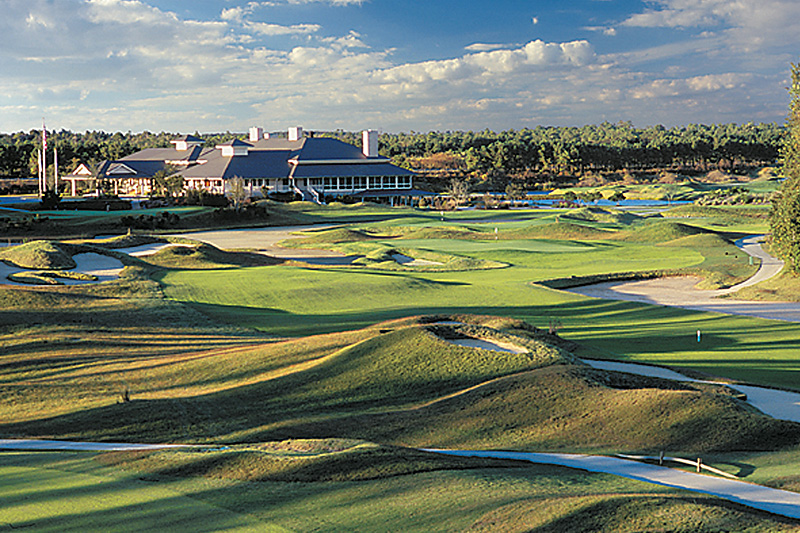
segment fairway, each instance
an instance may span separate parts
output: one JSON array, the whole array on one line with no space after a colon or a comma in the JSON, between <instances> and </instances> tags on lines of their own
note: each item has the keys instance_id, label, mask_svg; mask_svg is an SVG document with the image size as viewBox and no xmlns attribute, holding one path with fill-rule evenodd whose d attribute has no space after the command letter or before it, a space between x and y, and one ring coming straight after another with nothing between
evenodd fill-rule
<instances>
[{"instance_id":1,"label":"fairway","mask_svg":"<svg viewBox=\"0 0 800 533\"><path fill-rule=\"evenodd\" d=\"M508 268L455 272L383 271L352 267L319 268L285 265L229 270L164 272L159 278L167 297L190 305L222 322L255 328L274 335L297 336L362 328L379 321L412 315L462 312L516 317L546 328L552 319L560 322L563 337L581 343L584 356L673 365L701 372L768 385L796 387L800 371L800 359L792 345L800 335L798 324L624 302L596 300L539 286L535 282L556 278L654 270L709 269L710 277L735 274L744 279L755 271L736 248L711 235L679 236L687 234L667 219L662 233L652 223L634 234L634 241L561 239L472 240L435 238L438 230L428 230L431 238L382 240L383 245L447 253L508 264ZM506 231L525 232L542 224L540 211L537 217L528 215L510 223ZM639 239L677 239L664 246ZM696 343L696 330L703 330L703 343ZM313 240L325 247L324 232ZM451 220L447 231L456 231Z\"/></svg>"}]
</instances>

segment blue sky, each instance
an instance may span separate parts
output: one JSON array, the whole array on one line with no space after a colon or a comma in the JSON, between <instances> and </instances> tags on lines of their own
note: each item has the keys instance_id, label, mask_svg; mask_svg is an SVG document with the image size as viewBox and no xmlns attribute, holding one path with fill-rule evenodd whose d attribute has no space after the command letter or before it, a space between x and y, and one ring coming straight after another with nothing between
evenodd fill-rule
<instances>
[{"instance_id":1,"label":"blue sky","mask_svg":"<svg viewBox=\"0 0 800 533\"><path fill-rule=\"evenodd\" d=\"M275 131L297 124L313 130L376 128L385 131L473 130L630 121L636 125L738 122L782 122L786 114L789 63L799 61L800 3L796 0L579 0L573 1L385 0L0 0L0 133L38 128L45 116L49 128L74 130L203 132L244 131L253 124Z\"/></svg>"}]
</instances>

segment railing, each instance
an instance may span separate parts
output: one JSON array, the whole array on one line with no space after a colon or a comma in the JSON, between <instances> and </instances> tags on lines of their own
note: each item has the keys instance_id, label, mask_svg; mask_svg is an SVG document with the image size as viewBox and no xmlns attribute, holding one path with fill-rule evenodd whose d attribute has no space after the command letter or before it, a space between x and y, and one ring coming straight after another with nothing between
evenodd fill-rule
<instances>
[{"instance_id":1,"label":"railing","mask_svg":"<svg viewBox=\"0 0 800 533\"><path fill-rule=\"evenodd\" d=\"M728 473L716 468L705 465L699 457L695 460L691 460L674 457L667 457L662 453L658 456L641 456L622 454L616 454L616 457L632 460L645 461L657 461L659 465L662 465L664 461L674 462L695 467L697 472L699 473L704 469L715 474L734 479L738 479L738 477L732 474Z\"/></svg>"}]
</instances>

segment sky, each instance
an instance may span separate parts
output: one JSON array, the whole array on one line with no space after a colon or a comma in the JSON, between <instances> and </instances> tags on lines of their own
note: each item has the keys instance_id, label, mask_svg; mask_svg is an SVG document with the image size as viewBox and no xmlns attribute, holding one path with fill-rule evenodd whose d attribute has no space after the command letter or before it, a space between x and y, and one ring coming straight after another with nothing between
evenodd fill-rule
<instances>
[{"instance_id":1,"label":"sky","mask_svg":"<svg viewBox=\"0 0 800 533\"><path fill-rule=\"evenodd\" d=\"M800 0L315 0L0 0L0 132L30 131L46 120L48 129L201 133L247 130L251 125L274 131L302 125L307 131L376 129L387 132L517 129L542 125L565 126L630 121L636 126L763 122L783 122L787 113L789 73L800 52Z\"/></svg>"}]
</instances>

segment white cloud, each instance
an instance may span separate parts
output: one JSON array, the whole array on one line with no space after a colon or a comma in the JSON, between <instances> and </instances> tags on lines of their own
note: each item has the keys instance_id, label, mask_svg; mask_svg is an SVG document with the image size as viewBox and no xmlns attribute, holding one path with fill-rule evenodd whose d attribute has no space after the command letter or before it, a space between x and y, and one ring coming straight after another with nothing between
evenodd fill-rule
<instances>
[{"instance_id":1,"label":"white cloud","mask_svg":"<svg viewBox=\"0 0 800 533\"><path fill-rule=\"evenodd\" d=\"M318 32L322 27L317 24L301 24L286 26L277 24L256 22L247 22L244 24L247 29L259 34L267 36L296 35L305 35Z\"/></svg>"},{"instance_id":2,"label":"white cloud","mask_svg":"<svg viewBox=\"0 0 800 533\"><path fill-rule=\"evenodd\" d=\"M728 37L728 44L739 49L748 49L769 44L778 45L794 45L797 35L800 30L800 3L795 0L649 0L650 8L641 13L633 14L622 22L622 26L637 27L687 28L699 28L720 27Z\"/></svg>"},{"instance_id":3,"label":"white cloud","mask_svg":"<svg viewBox=\"0 0 800 533\"><path fill-rule=\"evenodd\" d=\"M268 19L270 2L232 2L211 21L192 20L155 7L155 0L3 0L4 14L0 29L0 131L9 131L47 115L48 122L73 129L207 131L243 129L254 123L277 128L299 123L315 129L379 125L390 131L399 129L513 127L537 124L574 124L633 118L645 123L693 122L712 115L714 123L747 115L753 119L783 115L782 79L762 73L749 74L744 62L762 63L765 56L744 48L772 47L773 33L762 29L774 24L778 34L796 22L775 20L787 14L784 0L763 0L774 11L751 14L751 20L738 23L737 6L754 0L736 0L729 11L715 11L722 0L666 0L649 4L653 16L618 25L618 47L635 21L669 25L690 13L704 14L715 27L698 29L691 39L645 49L630 47L613 55L597 55L590 41L507 43L472 43L454 57L406 63L395 61L393 49L374 49L375 36L367 30L330 32L324 25L301 19L290 25L277 24ZM583 29L610 34L611 25ZM319 0L342 6L359 2ZM700 55L714 58L713 62L692 61ZM730 45L737 31L739 48ZM301 0L287 0L276 3L308 3Z\"/></svg>"},{"instance_id":4,"label":"white cloud","mask_svg":"<svg viewBox=\"0 0 800 533\"><path fill-rule=\"evenodd\" d=\"M518 46L519 45L503 44L481 43L474 43L465 47L465 50L472 52L477 52L490 51Z\"/></svg>"}]
</instances>

